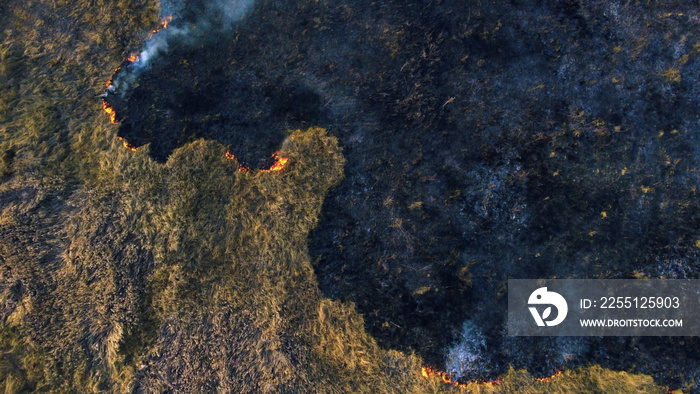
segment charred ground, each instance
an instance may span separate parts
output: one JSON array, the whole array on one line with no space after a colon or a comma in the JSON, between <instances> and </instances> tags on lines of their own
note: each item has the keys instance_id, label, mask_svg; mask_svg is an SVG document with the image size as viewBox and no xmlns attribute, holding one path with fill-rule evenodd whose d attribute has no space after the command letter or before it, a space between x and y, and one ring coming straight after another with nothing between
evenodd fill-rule
<instances>
[{"instance_id":1,"label":"charred ground","mask_svg":"<svg viewBox=\"0 0 700 394\"><path fill-rule=\"evenodd\" d=\"M320 123L322 112L321 100L312 89L293 81L286 81L281 77L273 82L266 75L243 69L238 65L247 52L231 38L234 32L223 30L190 33L186 39L169 39L167 55L158 56L139 72L134 84L123 91L108 92L104 99L116 112L116 120L119 124L119 136L135 149L150 142L150 155L159 162L165 162L174 149L200 138L216 140L230 147L242 166L255 168L270 167L272 154L280 148L286 130ZM115 73L114 80L124 73L133 72L134 63L126 60ZM177 24L171 28L179 28Z\"/></svg>"}]
</instances>

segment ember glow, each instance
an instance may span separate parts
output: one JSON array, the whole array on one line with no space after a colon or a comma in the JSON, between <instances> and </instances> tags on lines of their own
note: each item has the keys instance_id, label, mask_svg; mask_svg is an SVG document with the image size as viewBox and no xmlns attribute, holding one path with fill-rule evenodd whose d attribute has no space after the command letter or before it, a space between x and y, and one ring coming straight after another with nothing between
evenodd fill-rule
<instances>
[{"instance_id":1,"label":"ember glow","mask_svg":"<svg viewBox=\"0 0 700 394\"><path fill-rule=\"evenodd\" d=\"M113 73L113 76L107 81L106 86L108 89L108 91L111 87L113 90L114 84L114 76L121 70L122 66L120 66L116 68ZM107 91L102 97L104 98L107 97Z\"/></svg>"},{"instance_id":2,"label":"ember glow","mask_svg":"<svg viewBox=\"0 0 700 394\"><path fill-rule=\"evenodd\" d=\"M124 60L123 64L114 71L113 77L109 79L106 85L107 86L107 90L102 97L103 110L107 113L112 124L118 124L116 111L112 105L111 106L107 100L110 93L114 94L117 90L117 86L115 86L115 77L119 74L123 67L133 66L138 64L142 58L137 54L131 54L128 58ZM167 28L173 16L169 16L161 20L159 28L152 31L149 37L149 41L159 32ZM135 151L139 149L131 145L125 140L120 138L125 148Z\"/></svg>"},{"instance_id":3,"label":"ember glow","mask_svg":"<svg viewBox=\"0 0 700 394\"><path fill-rule=\"evenodd\" d=\"M260 172L279 172L284 170L290 158L284 157L279 155L279 152L276 152L271 156L275 159L272 165L269 169L261 169ZM230 150L226 150L225 157L230 160L238 160L233 153L230 152ZM251 167L246 167L239 164L239 171L249 171Z\"/></svg>"},{"instance_id":4,"label":"ember glow","mask_svg":"<svg viewBox=\"0 0 700 394\"><path fill-rule=\"evenodd\" d=\"M118 90L124 87L123 84L115 83L115 78L119 73L123 67L127 67L127 72L132 73L145 66L149 59L153 57L153 51L161 50L164 45L161 41L155 42L153 40L157 33L161 32L167 28L172 19L172 16L168 16L161 20L160 27L151 31L149 35L145 49L138 54L131 54L128 58L124 59L122 66L118 67L113 74L113 77L107 82L107 91L102 97L107 97L110 92L114 93ZM133 81L133 75L132 80L128 80L127 86L130 86Z\"/></svg>"},{"instance_id":5,"label":"ember glow","mask_svg":"<svg viewBox=\"0 0 700 394\"><path fill-rule=\"evenodd\" d=\"M148 40L152 39L154 35L163 30L167 29L170 22L172 21L173 17L171 16L167 16L160 21L160 26L157 28L152 30L149 35Z\"/></svg>"},{"instance_id":6,"label":"ember glow","mask_svg":"<svg viewBox=\"0 0 700 394\"><path fill-rule=\"evenodd\" d=\"M225 157L229 160L234 160L238 161L234 154L231 153L230 150L227 150L225 154ZM249 171L250 169L251 168L240 165L240 162L239 161L239 166L238 171Z\"/></svg>"},{"instance_id":7,"label":"ember glow","mask_svg":"<svg viewBox=\"0 0 700 394\"><path fill-rule=\"evenodd\" d=\"M421 375L425 378L430 378L437 377L441 379L445 384L449 384L461 388L467 388L469 383L473 383L483 385L500 385L502 380L498 379L491 381L471 381L467 383L460 383L453 379L452 375L429 366L423 366L421 369Z\"/></svg>"},{"instance_id":8,"label":"ember glow","mask_svg":"<svg viewBox=\"0 0 700 394\"><path fill-rule=\"evenodd\" d=\"M423 366L421 369L421 375L425 378L439 377L445 384L450 384L462 388L467 388L468 384L460 383L453 379L452 375L429 366ZM559 370L549 377L537 378L533 379L538 382L547 383L563 375L563 371ZM489 381L471 381L468 383L474 383L484 385L499 385L502 383L500 379Z\"/></svg>"},{"instance_id":9,"label":"ember glow","mask_svg":"<svg viewBox=\"0 0 700 394\"><path fill-rule=\"evenodd\" d=\"M452 376L447 373L428 366L424 366L421 370L422 376L426 378L439 377L445 384L450 384L461 385L457 382L452 380Z\"/></svg>"},{"instance_id":10,"label":"ember glow","mask_svg":"<svg viewBox=\"0 0 700 394\"><path fill-rule=\"evenodd\" d=\"M160 26L158 29L154 29L152 32L152 34L154 34L162 30L166 29L173 18L172 16L167 16L160 21Z\"/></svg>"},{"instance_id":11,"label":"ember glow","mask_svg":"<svg viewBox=\"0 0 700 394\"><path fill-rule=\"evenodd\" d=\"M123 138L122 137L118 137L119 140L122 141L124 147L134 152L138 151L139 148L131 145Z\"/></svg>"},{"instance_id":12,"label":"ember glow","mask_svg":"<svg viewBox=\"0 0 700 394\"><path fill-rule=\"evenodd\" d=\"M554 374L548 377L538 378L535 379L536 381L541 382L549 382L563 374L563 373L561 370L554 373Z\"/></svg>"},{"instance_id":13,"label":"ember glow","mask_svg":"<svg viewBox=\"0 0 700 394\"><path fill-rule=\"evenodd\" d=\"M456 387L465 388L469 387L467 383L460 383L453 379L452 375L429 366L423 366L421 369L421 375L425 378L430 378L437 377L441 379L443 383L452 385ZM495 381L481 382L472 382L475 383L493 385L501 384L501 380L493 380Z\"/></svg>"}]
</instances>

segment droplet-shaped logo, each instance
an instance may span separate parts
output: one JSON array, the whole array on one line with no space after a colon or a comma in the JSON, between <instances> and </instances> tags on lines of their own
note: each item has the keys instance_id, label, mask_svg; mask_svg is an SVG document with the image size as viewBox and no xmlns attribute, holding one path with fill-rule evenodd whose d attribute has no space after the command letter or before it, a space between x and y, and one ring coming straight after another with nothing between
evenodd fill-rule
<instances>
[{"instance_id":1,"label":"droplet-shaped logo","mask_svg":"<svg viewBox=\"0 0 700 394\"><path fill-rule=\"evenodd\" d=\"M547 287L541 287L534 291L530 296L528 300L528 305L550 305L540 314L535 306L530 306L529 309L537 325L541 327L548 326L555 326L561 323L565 319L568 312L568 306L566 300L559 294L555 292L547 291ZM552 306L556 308L557 312L553 320L547 320L552 314Z\"/></svg>"}]
</instances>

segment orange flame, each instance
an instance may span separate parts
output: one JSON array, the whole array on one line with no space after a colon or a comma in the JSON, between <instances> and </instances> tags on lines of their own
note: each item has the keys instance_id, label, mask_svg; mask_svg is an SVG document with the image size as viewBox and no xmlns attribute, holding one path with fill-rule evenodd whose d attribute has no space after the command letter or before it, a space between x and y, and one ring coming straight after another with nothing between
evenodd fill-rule
<instances>
[{"instance_id":1,"label":"orange flame","mask_svg":"<svg viewBox=\"0 0 700 394\"><path fill-rule=\"evenodd\" d=\"M167 16L160 21L160 26L157 28L151 31L149 35L148 40L152 39L155 34L167 28L169 24L172 20L172 16ZM126 60L131 61L129 62L134 63L138 62L139 58L140 57L136 54L131 54ZM119 69L118 69L114 72L116 73ZM111 83L107 85L109 86Z\"/></svg>"},{"instance_id":2,"label":"orange flame","mask_svg":"<svg viewBox=\"0 0 700 394\"><path fill-rule=\"evenodd\" d=\"M440 371L435 368L428 366L423 366L421 369L421 375L425 378L439 377L445 384L450 384L462 388L466 388L468 384L460 383L456 380L452 380L452 375L442 371Z\"/></svg>"},{"instance_id":3,"label":"orange flame","mask_svg":"<svg viewBox=\"0 0 700 394\"><path fill-rule=\"evenodd\" d=\"M468 384L458 382L453 379L452 375L429 366L423 366L421 369L421 375L425 378L439 377L445 384L450 384L462 388L468 387ZM563 375L563 371L559 370L549 377L535 378L534 380L545 383L549 382ZM485 385L499 385L503 383L500 379L489 381L472 381L469 383L475 383Z\"/></svg>"},{"instance_id":4,"label":"orange flame","mask_svg":"<svg viewBox=\"0 0 700 394\"><path fill-rule=\"evenodd\" d=\"M117 115L115 111L107 102L103 100L103 110L109 115L110 121L113 124L118 124L116 117Z\"/></svg>"},{"instance_id":5,"label":"orange flame","mask_svg":"<svg viewBox=\"0 0 700 394\"><path fill-rule=\"evenodd\" d=\"M230 150L227 150L225 154L226 159L231 160L237 160L237 159L234 154L231 153ZM248 167L242 166L239 162L239 166L238 171L249 171L250 168Z\"/></svg>"},{"instance_id":6,"label":"orange flame","mask_svg":"<svg viewBox=\"0 0 700 394\"><path fill-rule=\"evenodd\" d=\"M475 383L483 385L499 385L502 383L500 379L489 381L471 381L467 383L461 383L453 379L452 375L429 366L423 366L421 369L421 375L425 378L439 377L445 384L450 384L456 387L463 388L467 388L469 383Z\"/></svg>"},{"instance_id":7,"label":"orange flame","mask_svg":"<svg viewBox=\"0 0 700 394\"><path fill-rule=\"evenodd\" d=\"M124 147L134 152L138 151L139 148L131 145L123 138L122 137L118 137L119 140L122 141Z\"/></svg>"},{"instance_id":8,"label":"orange flame","mask_svg":"<svg viewBox=\"0 0 700 394\"><path fill-rule=\"evenodd\" d=\"M116 112L112 106L103 99L103 109L109 116L110 122L114 124L118 124L116 117L117 116ZM162 30L167 28L169 24L172 20L172 16L167 16L161 20L159 28L152 31L152 33L149 39L156 33ZM126 60L132 63L135 63L139 61L139 56L136 54L131 54ZM136 151L138 148L129 145L127 141L123 141L124 146L132 151ZM106 83L107 88L110 88L114 82L112 77ZM113 72L113 76L117 74L121 68L121 65Z\"/></svg>"},{"instance_id":9,"label":"orange flame","mask_svg":"<svg viewBox=\"0 0 700 394\"><path fill-rule=\"evenodd\" d=\"M123 141L123 146L128 149L134 152L138 151L139 148L131 145L126 141Z\"/></svg>"},{"instance_id":10,"label":"orange flame","mask_svg":"<svg viewBox=\"0 0 700 394\"><path fill-rule=\"evenodd\" d=\"M167 16L160 21L160 26L157 28L151 31L149 38L150 39L157 33L163 30L168 28L169 24L172 20L172 16Z\"/></svg>"},{"instance_id":11,"label":"orange flame","mask_svg":"<svg viewBox=\"0 0 700 394\"><path fill-rule=\"evenodd\" d=\"M554 373L554 374L548 377L539 378L535 378L536 381L541 382L549 382L558 377L564 374L563 373L561 370Z\"/></svg>"},{"instance_id":12,"label":"orange flame","mask_svg":"<svg viewBox=\"0 0 700 394\"><path fill-rule=\"evenodd\" d=\"M289 158L280 156L279 152L275 152L272 156L275 160L271 167L269 169L265 170L261 170L261 172L278 172L283 171L286 167L287 163L289 162Z\"/></svg>"},{"instance_id":13,"label":"orange flame","mask_svg":"<svg viewBox=\"0 0 700 394\"><path fill-rule=\"evenodd\" d=\"M272 156L275 160L271 167L268 169L261 169L260 172L266 172L264 173L274 172L278 172L283 171L286 167L287 163L289 162L289 158L280 156L279 152L275 152ZM238 160L233 153L230 152L230 150L226 150L225 157L230 160ZM241 166L239 163L239 171L249 171L250 169L249 167Z\"/></svg>"},{"instance_id":14,"label":"orange flame","mask_svg":"<svg viewBox=\"0 0 700 394\"><path fill-rule=\"evenodd\" d=\"M107 81L106 86L108 88L113 85L113 77L112 77ZM112 74L113 76L117 74L121 69L122 67L120 66L116 68Z\"/></svg>"},{"instance_id":15,"label":"orange flame","mask_svg":"<svg viewBox=\"0 0 700 394\"><path fill-rule=\"evenodd\" d=\"M173 18L172 16L167 16L161 20L161 29L166 29Z\"/></svg>"}]
</instances>

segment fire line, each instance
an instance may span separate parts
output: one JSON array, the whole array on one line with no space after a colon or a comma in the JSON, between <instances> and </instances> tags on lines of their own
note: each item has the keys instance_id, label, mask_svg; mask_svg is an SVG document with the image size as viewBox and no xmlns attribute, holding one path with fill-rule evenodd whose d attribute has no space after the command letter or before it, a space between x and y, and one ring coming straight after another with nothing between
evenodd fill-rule
<instances>
[{"instance_id":1,"label":"fire line","mask_svg":"<svg viewBox=\"0 0 700 394\"><path fill-rule=\"evenodd\" d=\"M112 124L118 124L118 120L117 122L116 117L117 116L116 111L111 107L107 101L103 100L103 108L104 110L108 115Z\"/></svg>"},{"instance_id":2,"label":"fire line","mask_svg":"<svg viewBox=\"0 0 700 394\"><path fill-rule=\"evenodd\" d=\"M452 375L429 366L423 366L421 369L421 374L425 379L436 377L440 378L445 384L449 384L461 388L467 388L469 383L474 383L482 385L499 385L503 382L499 379L488 381L471 381L467 383L461 383L453 379ZM563 375L563 371L559 370L550 376L541 378L534 378L535 381L543 383L547 383Z\"/></svg>"},{"instance_id":3,"label":"fire line","mask_svg":"<svg viewBox=\"0 0 700 394\"><path fill-rule=\"evenodd\" d=\"M112 77L107 81L107 91L103 96L102 102L103 110L108 114L111 124L119 124L118 115L115 109L107 100L110 93L117 94L117 86L115 86L115 77L120 71L124 67L135 65L141 61L139 54L132 54L123 61L122 65L115 70ZM258 171L267 173L272 172L282 172L286 167L290 159L279 155L279 151L272 154L274 161L268 169L261 169ZM172 20L172 15L162 19L159 27L150 32L148 40L150 40L159 32L167 28ZM118 138L122 142L124 147L134 152L140 149L132 145L122 137ZM234 154L227 150L225 157L230 160L237 160ZM249 171L251 168L239 165L238 171Z\"/></svg>"},{"instance_id":4,"label":"fire line","mask_svg":"<svg viewBox=\"0 0 700 394\"><path fill-rule=\"evenodd\" d=\"M452 385L456 387L463 388L467 388L469 383L473 383L485 385L499 385L502 383L500 379L498 379L491 381L486 381L482 382L478 381L473 381L466 383L461 383L453 379L452 375L429 366L423 366L421 369L421 375L425 378L439 377L443 382L443 383Z\"/></svg>"},{"instance_id":5,"label":"fire line","mask_svg":"<svg viewBox=\"0 0 700 394\"><path fill-rule=\"evenodd\" d=\"M139 148L131 145L123 138L122 137L118 137L119 140L122 141L124 147L134 152L138 151Z\"/></svg>"},{"instance_id":6,"label":"fire line","mask_svg":"<svg viewBox=\"0 0 700 394\"><path fill-rule=\"evenodd\" d=\"M159 27L151 31L151 32L147 40L151 40L155 34L167 28L172 20L172 16L167 16L161 20ZM112 123L118 123L115 121L116 115L112 107L103 100L103 107L110 116ZM113 77L109 79L106 85L108 89L114 89L114 76L118 74L122 67L123 66L119 66L113 73ZM138 63L140 59L138 54L132 54L123 61L133 64Z\"/></svg>"},{"instance_id":7,"label":"fire line","mask_svg":"<svg viewBox=\"0 0 700 394\"><path fill-rule=\"evenodd\" d=\"M274 160L273 164L267 169L261 169L260 172L266 172L264 173L275 172L279 172L283 171L286 167L287 163L289 162L289 158L280 156L279 152L275 152L272 156ZM225 154L225 157L230 160L237 160L234 154L231 153L228 149ZM239 165L238 171L249 171L251 167L247 167Z\"/></svg>"}]
</instances>

